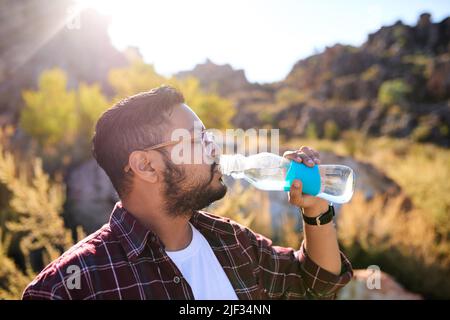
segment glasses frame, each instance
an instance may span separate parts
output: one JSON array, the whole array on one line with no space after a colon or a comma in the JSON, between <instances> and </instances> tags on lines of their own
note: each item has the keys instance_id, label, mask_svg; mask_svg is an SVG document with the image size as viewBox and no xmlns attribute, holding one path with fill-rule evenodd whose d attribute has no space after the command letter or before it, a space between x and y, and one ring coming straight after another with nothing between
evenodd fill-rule
<instances>
[{"instance_id":1,"label":"glasses frame","mask_svg":"<svg viewBox=\"0 0 450 320\"><path fill-rule=\"evenodd\" d=\"M170 146L175 145L183 141L183 137L179 140L175 141L168 141L157 144L153 146L141 149L133 150L136 151L148 151L155 150ZM208 129L205 129L201 131L201 137L200 139L202 143L204 150L206 150L206 144L208 143L214 142L214 140L208 141L207 142L207 138L211 135L212 135L212 132L207 130ZM125 173L128 173L131 169L130 165L128 163L123 169ZM199 140L199 138L195 137L191 137L190 141L191 143Z\"/></svg>"}]
</instances>

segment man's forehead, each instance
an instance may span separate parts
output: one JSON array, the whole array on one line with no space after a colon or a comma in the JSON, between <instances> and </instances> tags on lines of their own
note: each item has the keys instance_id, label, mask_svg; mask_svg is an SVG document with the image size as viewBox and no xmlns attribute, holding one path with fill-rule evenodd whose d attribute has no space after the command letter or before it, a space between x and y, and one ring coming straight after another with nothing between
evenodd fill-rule
<instances>
[{"instance_id":1,"label":"man's forehead","mask_svg":"<svg viewBox=\"0 0 450 320\"><path fill-rule=\"evenodd\" d=\"M192 132L200 130L201 131L205 130L205 126L201 120L189 106L182 103L180 107L174 109L169 118L170 120L170 126L172 130L179 129L185 129Z\"/></svg>"}]
</instances>

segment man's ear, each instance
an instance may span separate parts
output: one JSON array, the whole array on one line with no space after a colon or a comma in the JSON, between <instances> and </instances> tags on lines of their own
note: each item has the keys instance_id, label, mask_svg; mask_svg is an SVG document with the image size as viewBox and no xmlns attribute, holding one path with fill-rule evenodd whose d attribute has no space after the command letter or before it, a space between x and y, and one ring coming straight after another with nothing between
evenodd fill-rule
<instances>
[{"instance_id":1,"label":"man's ear","mask_svg":"<svg viewBox=\"0 0 450 320\"><path fill-rule=\"evenodd\" d=\"M152 183L156 183L159 178L159 172L162 168L162 162L157 152L151 151L133 151L129 157L129 163L130 167L134 174L143 180Z\"/></svg>"}]
</instances>

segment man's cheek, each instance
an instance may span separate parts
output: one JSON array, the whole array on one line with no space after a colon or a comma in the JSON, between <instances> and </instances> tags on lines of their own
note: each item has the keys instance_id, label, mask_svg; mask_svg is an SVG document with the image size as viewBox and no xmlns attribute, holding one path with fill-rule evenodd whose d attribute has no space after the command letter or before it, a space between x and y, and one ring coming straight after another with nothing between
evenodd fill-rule
<instances>
[{"instance_id":1,"label":"man's cheek","mask_svg":"<svg viewBox=\"0 0 450 320\"><path fill-rule=\"evenodd\" d=\"M203 180L209 175L210 169L202 165L189 165L186 171L189 180L192 181L201 181Z\"/></svg>"}]
</instances>

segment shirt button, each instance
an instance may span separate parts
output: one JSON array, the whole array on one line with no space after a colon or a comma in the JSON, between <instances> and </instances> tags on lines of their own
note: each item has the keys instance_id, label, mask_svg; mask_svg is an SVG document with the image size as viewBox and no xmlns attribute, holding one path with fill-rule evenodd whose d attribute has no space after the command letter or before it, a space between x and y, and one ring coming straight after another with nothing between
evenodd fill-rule
<instances>
[{"instance_id":1,"label":"shirt button","mask_svg":"<svg viewBox=\"0 0 450 320\"><path fill-rule=\"evenodd\" d=\"M173 279L173 280L177 285L179 283L181 279L179 278L181 277L175 276Z\"/></svg>"}]
</instances>

